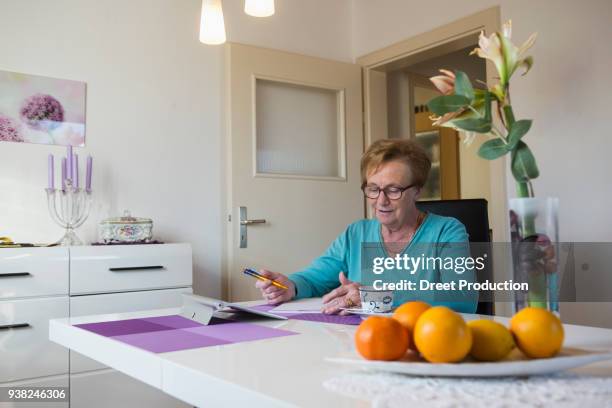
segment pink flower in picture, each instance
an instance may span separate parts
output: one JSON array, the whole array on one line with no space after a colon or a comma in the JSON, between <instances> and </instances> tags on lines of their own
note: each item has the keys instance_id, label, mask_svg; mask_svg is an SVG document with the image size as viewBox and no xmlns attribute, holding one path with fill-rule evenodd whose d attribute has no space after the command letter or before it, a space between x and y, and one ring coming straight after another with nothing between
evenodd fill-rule
<instances>
[{"instance_id":1,"label":"pink flower in picture","mask_svg":"<svg viewBox=\"0 0 612 408\"><path fill-rule=\"evenodd\" d=\"M64 109L61 103L51 95L38 93L31 96L25 100L21 108L20 113L22 120L27 123L29 127L38 130L43 130L50 131L58 127L64 119Z\"/></svg>"},{"instance_id":2,"label":"pink flower in picture","mask_svg":"<svg viewBox=\"0 0 612 408\"><path fill-rule=\"evenodd\" d=\"M0 142L7 140L13 141L17 140L26 143L85 146L85 116L86 86L84 82L0 70L0 116L4 116L2 123L2 135Z\"/></svg>"},{"instance_id":3,"label":"pink flower in picture","mask_svg":"<svg viewBox=\"0 0 612 408\"><path fill-rule=\"evenodd\" d=\"M18 142L22 142L24 141L19 130L19 126L16 121L9 117L4 115L0 114L0 141Z\"/></svg>"}]
</instances>

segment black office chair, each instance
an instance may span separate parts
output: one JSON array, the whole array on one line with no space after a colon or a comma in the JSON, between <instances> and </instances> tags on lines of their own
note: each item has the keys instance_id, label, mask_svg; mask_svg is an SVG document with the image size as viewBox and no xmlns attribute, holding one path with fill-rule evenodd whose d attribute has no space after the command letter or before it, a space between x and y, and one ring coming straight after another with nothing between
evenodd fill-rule
<instances>
[{"instance_id":1,"label":"black office chair","mask_svg":"<svg viewBox=\"0 0 612 408\"><path fill-rule=\"evenodd\" d=\"M424 201L417 202L416 205L419 210L433 213L438 215L454 217L464 224L468 234L470 243L479 243L481 244L471 246L472 257L477 257L487 253L488 260L485 264L485 268L477 272L477 282L483 282L487 280L493 282L493 273L491 265L491 250L490 246L491 238L488 219L488 212L487 201L484 199L464 199L462 200L446 200ZM485 292L481 291L479 300L476 313L486 315L493 315L494 311L492 294L489 290Z\"/></svg>"}]
</instances>

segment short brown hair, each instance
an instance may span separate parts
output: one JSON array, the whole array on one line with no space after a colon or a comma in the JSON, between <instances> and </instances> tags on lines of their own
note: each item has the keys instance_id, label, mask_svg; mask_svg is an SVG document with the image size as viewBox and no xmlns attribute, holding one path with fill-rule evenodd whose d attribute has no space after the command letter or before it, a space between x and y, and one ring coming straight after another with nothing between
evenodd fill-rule
<instances>
[{"instance_id":1,"label":"short brown hair","mask_svg":"<svg viewBox=\"0 0 612 408\"><path fill-rule=\"evenodd\" d=\"M377 169L382 165L392 161L399 161L407 164L411 171L413 178L412 183L420 187L426 183L431 167L431 161L422 147L414 141L407 139L382 139L371 144L361 158L361 169L362 187L366 185L367 181L367 175L372 171Z\"/></svg>"}]
</instances>

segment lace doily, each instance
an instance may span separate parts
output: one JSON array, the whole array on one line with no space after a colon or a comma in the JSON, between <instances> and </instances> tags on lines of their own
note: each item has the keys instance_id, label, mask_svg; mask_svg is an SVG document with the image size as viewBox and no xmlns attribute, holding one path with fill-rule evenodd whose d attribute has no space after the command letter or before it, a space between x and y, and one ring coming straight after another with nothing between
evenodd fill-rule
<instances>
[{"instance_id":1,"label":"lace doily","mask_svg":"<svg viewBox=\"0 0 612 408\"><path fill-rule=\"evenodd\" d=\"M379 408L411 407L440 408L467 406L471 408L482 407L547 407L552 406L556 408L577 407L612 407L612 378L597 377L566 373L547 376L537 376L526 378L492 378L488 379L466 378L447 378L413 377L388 373L372 373L365 372L349 374L324 381L325 388L348 396L371 401L374 407Z\"/></svg>"}]
</instances>

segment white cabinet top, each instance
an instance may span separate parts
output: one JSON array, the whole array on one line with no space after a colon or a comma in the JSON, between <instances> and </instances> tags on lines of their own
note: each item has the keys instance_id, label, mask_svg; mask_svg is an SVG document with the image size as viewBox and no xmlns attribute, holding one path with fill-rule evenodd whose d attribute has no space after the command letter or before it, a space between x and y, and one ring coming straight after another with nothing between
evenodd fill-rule
<instances>
[{"instance_id":1,"label":"white cabinet top","mask_svg":"<svg viewBox=\"0 0 612 408\"><path fill-rule=\"evenodd\" d=\"M127 245L58 247L0 248L0 300L29 297L107 293L142 290L187 287L192 285L193 276L192 251L190 244L173 244Z\"/></svg>"}]
</instances>

